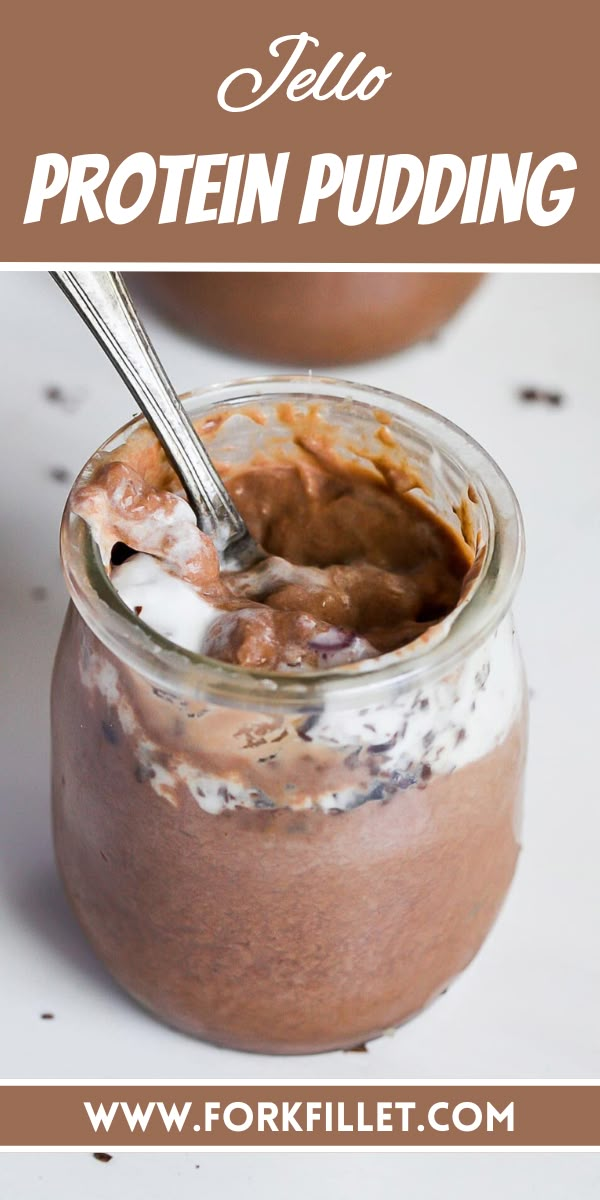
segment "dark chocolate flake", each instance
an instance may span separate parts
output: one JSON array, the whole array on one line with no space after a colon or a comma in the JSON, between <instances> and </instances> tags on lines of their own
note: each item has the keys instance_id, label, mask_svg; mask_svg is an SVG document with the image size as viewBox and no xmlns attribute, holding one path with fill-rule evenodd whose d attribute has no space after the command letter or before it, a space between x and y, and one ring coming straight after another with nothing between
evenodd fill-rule
<instances>
[{"instance_id":1,"label":"dark chocolate flake","mask_svg":"<svg viewBox=\"0 0 600 1200\"><path fill-rule=\"evenodd\" d=\"M83 395L80 389L71 390L60 386L56 384L49 384L43 390L43 397L47 402L68 412L75 412L80 406L83 399Z\"/></svg>"},{"instance_id":2,"label":"dark chocolate flake","mask_svg":"<svg viewBox=\"0 0 600 1200\"><path fill-rule=\"evenodd\" d=\"M54 481L63 484L69 482L72 476L72 474L68 468L60 466L54 466L50 468L48 473L50 478Z\"/></svg>"},{"instance_id":3,"label":"dark chocolate flake","mask_svg":"<svg viewBox=\"0 0 600 1200\"><path fill-rule=\"evenodd\" d=\"M368 750L372 753L384 753L393 748L396 743L399 734L395 733L392 738L385 742L370 745Z\"/></svg>"},{"instance_id":4,"label":"dark chocolate flake","mask_svg":"<svg viewBox=\"0 0 600 1200\"><path fill-rule=\"evenodd\" d=\"M55 385L49 385L44 390L45 399L52 403L59 403L64 402L65 394L62 389Z\"/></svg>"},{"instance_id":5,"label":"dark chocolate flake","mask_svg":"<svg viewBox=\"0 0 600 1200\"><path fill-rule=\"evenodd\" d=\"M93 1157L98 1161L103 1163L107 1163L111 1161L113 1156L105 1152L94 1152Z\"/></svg>"},{"instance_id":6,"label":"dark chocolate flake","mask_svg":"<svg viewBox=\"0 0 600 1200\"><path fill-rule=\"evenodd\" d=\"M155 769L150 764L138 763L135 768L134 774L137 782L142 783L148 782L155 777L156 773Z\"/></svg>"},{"instance_id":7,"label":"dark chocolate flake","mask_svg":"<svg viewBox=\"0 0 600 1200\"><path fill-rule=\"evenodd\" d=\"M345 1052L350 1053L368 1053L368 1047L366 1043L360 1043L356 1045L347 1048Z\"/></svg>"},{"instance_id":8,"label":"dark chocolate flake","mask_svg":"<svg viewBox=\"0 0 600 1200\"><path fill-rule=\"evenodd\" d=\"M518 389L518 398L524 403L541 402L553 407L558 407L563 403L565 398L563 393L559 391L531 386L528 386Z\"/></svg>"},{"instance_id":9,"label":"dark chocolate flake","mask_svg":"<svg viewBox=\"0 0 600 1200\"><path fill-rule=\"evenodd\" d=\"M44 1012L40 1014L42 1020L53 1020L55 1015L54 1013L50 1012Z\"/></svg>"},{"instance_id":10,"label":"dark chocolate flake","mask_svg":"<svg viewBox=\"0 0 600 1200\"><path fill-rule=\"evenodd\" d=\"M313 739L308 735L318 721L318 714L313 713L298 727L297 732L298 736L303 740L310 742Z\"/></svg>"}]
</instances>

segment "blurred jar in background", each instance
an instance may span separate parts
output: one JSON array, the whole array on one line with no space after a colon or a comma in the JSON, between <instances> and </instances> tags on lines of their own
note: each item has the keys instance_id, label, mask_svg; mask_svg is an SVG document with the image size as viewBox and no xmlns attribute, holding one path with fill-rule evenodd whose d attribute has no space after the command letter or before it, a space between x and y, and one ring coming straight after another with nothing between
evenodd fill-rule
<instances>
[{"instance_id":1,"label":"blurred jar in background","mask_svg":"<svg viewBox=\"0 0 600 1200\"><path fill-rule=\"evenodd\" d=\"M281 409L315 403L328 438L357 470L382 458L381 428L392 438L398 470L409 463L421 481L419 504L454 528L481 557L457 610L401 650L345 667L305 673L253 671L187 651L160 636L119 599L86 526L68 503L61 533L63 564L72 601L55 663L52 700L54 837L59 866L73 909L99 957L125 989L170 1025L221 1045L262 1053L312 1053L357 1045L396 1027L437 997L477 954L497 915L514 873L519 850L527 726L527 687L510 609L522 568L524 544L519 506L503 473L465 433L434 413L388 392L334 380L280 376L215 386L187 397L187 405L217 464L296 460L301 448ZM139 467L149 483L164 481L164 464L139 418L103 445L78 478L89 480L108 456Z\"/></svg>"},{"instance_id":2,"label":"blurred jar in background","mask_svg":"<svg viewBox=\"0 0 600 1200\"><path fill-rule=\"evenodd\" d=\"M337 272L160 272L138 273L131 282L135 290L182 330L234 352L259 359L307 365L347 363L374 358L431 337L451 317L477 286L482 276L469 273Z\"/></svg>"}]
</instances>

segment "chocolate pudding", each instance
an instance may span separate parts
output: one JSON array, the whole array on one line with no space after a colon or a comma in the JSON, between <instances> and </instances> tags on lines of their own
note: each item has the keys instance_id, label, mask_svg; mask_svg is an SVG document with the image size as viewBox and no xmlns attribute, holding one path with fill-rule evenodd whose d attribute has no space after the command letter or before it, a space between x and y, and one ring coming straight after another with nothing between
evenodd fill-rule
<instances>
[{"instance_id":1,"label":"chocolate pudding","mask_svg":"<svg viewBox=\"0 0 600 1200\"><path fill-rule=\"evenodd\" d=\"M469 469L458 468L455 451L465 437L415 405L398 421L390 397L320 380L250 383L197 418L198 427L250 528L270 557L255 571L225 574L210 540L198 528L173 474L149 430L138 421L91 460L73 489L63 528L63 556L73 601L59 647L53 685L54 823L58 860L71 903L99 956L128 991L165 1020L191 1033L236 1048L269 1052L308 1052L352 1045L400 1024L438 994L473 957L495 918L514 871L525 748L525 691L508 605L518 574L521 541L518 510L506 481L473 442L464 447Z\"/></svg>"}]
</instances>

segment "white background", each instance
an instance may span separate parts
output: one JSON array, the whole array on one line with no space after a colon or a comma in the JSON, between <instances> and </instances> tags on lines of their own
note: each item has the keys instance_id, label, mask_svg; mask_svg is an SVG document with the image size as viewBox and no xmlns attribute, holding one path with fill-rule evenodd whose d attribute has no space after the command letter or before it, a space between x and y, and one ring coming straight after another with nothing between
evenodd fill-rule
<instances>
[{"instance_id":1,"label":"white background","mask_svg":"<svg viewBox=\"0 0 600 1200\"><path fill-rule=\"evenodd\" d=\"M600 918L600 790L598 783L600 628L600 277L592 275L501 275L490 278L436 341L371 364L336 369L336 374L393 389L442 411L481 441L506 470L523 505L528 541L527 567L516 607L532 691L531 736L523 851L517 877L500 920L475 963L435 1006L392 1036L371 1044L368 1053L268 1059L211 1048L161 1026L120 992L94 958L68 911L55 875L49 831L47 699L51 664L66 601L57 554L57 531L69 481L96 446L134 412L131 398L50 278L36 273L0 274L0 493L0 656L2 687L0 702L0 1074L5 1077L457 1077L600 1077L600 1037L598 1029ZM52 1195L60 1180L72 1181L73 1195L101 1196L102 1177L136 1197L134 1179L154 1180L142 1194L162 1196L159 1180L191 1177L178 1195L218 1188L226 1173L224 1160L165 1156L122 1157L105 1166L79 1157L3 1158L0 1176L11 1180L10 1197ZM540 1196L590 1197L595 1158L517 1156L443 1157L444 1195L453 1195L451 1180L463 1180L468 1195L480 1195L484 1176L487 1196L505 1195L526 1164ZM368 1179L396 1181L400 1188L422 1179L423 1197L438 1196L441 1156L303 1158L301 1177L316 1195L314 1180L344 1179L343 1196L364 1196ZM149 316L149 327L179 391L270 368L194 344ZM282 1181L292 1159L230 1157L231 1178L258 1197L260 1178ZM525 404L516 397L519 387L531 385L564 392L563 405ZM54 385L64 390L68 405L49 402L44 392ZM582 1186L561 1191L572 1169ZM67 472L68 483L51 478L55 469ZM48 595L37 600L31 589L42 587ZM19 1179L27 1178L32 1190L19 1190Z\"/></svg>"},{"instance_id":2,"label":"white background","mask_svg":"<svg viewBox=\"0 0 600 1200\"><path fill-rule=\"evenodd\" d=\"M106 1164L95 1161L91 1154L0 1155L0 1194L3 1200L230 1200L338 1200L597 1200L600 1190L600 1154L514 1154L382 1154L374 1153L353 1154L169 1154L119 1154Z\"/></svg>"}]
</instances>

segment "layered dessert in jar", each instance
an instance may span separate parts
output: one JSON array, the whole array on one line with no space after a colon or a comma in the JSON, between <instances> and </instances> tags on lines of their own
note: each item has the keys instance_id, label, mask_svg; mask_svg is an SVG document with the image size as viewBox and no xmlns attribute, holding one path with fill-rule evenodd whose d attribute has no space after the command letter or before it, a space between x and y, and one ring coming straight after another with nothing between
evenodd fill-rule
<instances>
[{"instance_id":1,"label":"layered dessert in jar","mask_svg":"<svg viewBox=\"0 0 600 1200\"><path fill-rule=\"evenodd\" d=\"M145 422L135 420L93 456L74 485L63 521L62 552L71 601L57 657L52 695L54 832L58 862L71 903L96 952L124 987L157 1015L185 1031L227 1046L263 1052L310 1052L352 1046L398 1026L439 994L474 957L498 913L516 865L526 737L526 690L510 607L522 566L523 538L517 502L504 476L479 446L431 411L375 389L309 377L272 377L211 389L188 398L189 412L240 511L268 557L249 572L223 572L216 548L196 523L174 472Z\"/></svg>"}]
</instances>

